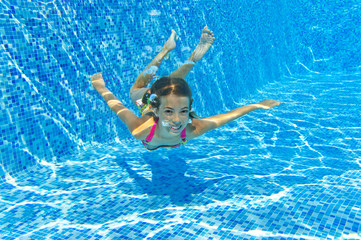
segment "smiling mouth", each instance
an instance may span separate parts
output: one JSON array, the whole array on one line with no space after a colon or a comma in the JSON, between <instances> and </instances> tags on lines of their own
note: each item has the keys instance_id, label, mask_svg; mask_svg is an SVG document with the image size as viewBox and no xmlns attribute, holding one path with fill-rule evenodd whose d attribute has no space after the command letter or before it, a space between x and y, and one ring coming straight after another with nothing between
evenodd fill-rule
<instances>
[{"instance_id":1,"label":"smiling mouth","mask_svg":"<svg viewBox=\"0 0 361 240\"><path fill-rule=\"evenodd\" d=\"M181 127L181 125L177 127L175 126L170 126L170 129L174 131L178 131Z\"/></svg>"}]
</instances>

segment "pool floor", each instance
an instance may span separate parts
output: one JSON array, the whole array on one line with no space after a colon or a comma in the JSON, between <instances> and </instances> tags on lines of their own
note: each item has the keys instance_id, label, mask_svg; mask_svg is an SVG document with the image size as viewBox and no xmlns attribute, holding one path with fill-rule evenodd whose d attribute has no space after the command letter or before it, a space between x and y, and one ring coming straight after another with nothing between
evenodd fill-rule
<instances>
[{"instance_id":1,"label":"pool floor","mask_svg":"<svg viewBox=\"0 0 361 240\"><path fill-rule=\"evenodd\" d=\"M223 239L361 239L361 173L360 169L361 151L361 128L359 117L361 98L361 75L328 76L317 74L307 76L296 76L286 77L275 83L270 83L248 100L239 104L248 104L268 98L279 99L283 104L269 111L257 111L199 139L190 141L185 147L179 149L148 152L136 141L129 139L110 145L89 145L80 153L65 157L54 163L45 161L15 176L7 176L0 189L0 239L7 239Z\"/></svg>"}]
</instances>

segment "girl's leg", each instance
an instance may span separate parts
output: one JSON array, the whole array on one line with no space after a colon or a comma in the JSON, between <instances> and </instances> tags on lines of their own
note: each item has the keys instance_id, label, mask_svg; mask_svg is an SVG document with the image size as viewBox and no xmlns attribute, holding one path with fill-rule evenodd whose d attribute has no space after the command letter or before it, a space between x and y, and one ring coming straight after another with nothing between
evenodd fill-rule
<instances>
[{"instance_id":1,"label":"girl's leg","mask_svg":"<svg viewBox=\"0 0 361 240\"><path fill-rule=\"evenodd\" d=\"M173 29L171 35L164 45L161 52L160 51L157 55L145 69L140 73L136 79L135 83L133 85L130 90L131 93L136 90L138 90L146 87L148 83L152 80L156 73L162 61L168 52L169 52L175 48L176 46L175 37L176 39L176 33Z\"/></svg>"},{"instance_id":2,"label":"girl's leg","mask_svg":"<svg viewBox=\"0 0 361 240\"><path fill-rule=\"evenodd\" d=\"M176 70L170 74L170 77L174 77L181 78L185 79L185 78L190 71L193 67L196 62L202 59L202 58L212 45L215 39L212 31L207 28L209 27L205 26L202 31L201 37L199 42L197 46L191 55L185 63Z\"/></svg>"}]
</instances>

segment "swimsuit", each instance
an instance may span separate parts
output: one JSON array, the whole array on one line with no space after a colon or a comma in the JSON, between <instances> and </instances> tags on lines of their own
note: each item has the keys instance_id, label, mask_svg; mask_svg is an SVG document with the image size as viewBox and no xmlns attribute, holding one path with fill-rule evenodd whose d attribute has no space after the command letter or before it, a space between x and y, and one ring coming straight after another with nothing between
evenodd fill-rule
<instances>
[{"instance_id":1,"label":"swimsuit","mask_svg":"<svg viewBox=\"0 0 361 240\"><path fill-rule=\"evenodd\" d=\"M181 133L181 142L175 145L161 145L151 149L151 145L149 144L153 137L157 125L158 119L158 117L155 121L154 125L153 125L149 134L144 141L143 139L142 142L144 146L147 150L155 150L161 147L164 148L174 148L179 147L183 145L187 142L186 137L186 129L183 129ZM141 98L137 100L133 99L131 100L134 101L142 115L142 116L147 112L151 109L150 108L149 104L145 104L143 103ZM148 89L143 88L139 90L136 90L137 92L131 96L134 98L135 96L140 97L137 95L144 94Z\"/></svg>"},{"instance_id":2,"label":"swimsuit","mask_svg":"<svg viewBox=\"0 0 361 240\"><path fill-rule=\"evenodd\" d=\"M155 129L157 125L158 119L156 119L154 125L153 125L151 130L149 134L145 140L144 142L142 139L142 142L144 146L147 150L155 150L161 147L164 148L174 148L179 147L183 145L187 142L186 137L186 129L183 129L181 133L181 142L175 145L161 145L154 148L148 148L150 147L149 143L152 139L154 135Z\"/></svg>"}]
</instances>

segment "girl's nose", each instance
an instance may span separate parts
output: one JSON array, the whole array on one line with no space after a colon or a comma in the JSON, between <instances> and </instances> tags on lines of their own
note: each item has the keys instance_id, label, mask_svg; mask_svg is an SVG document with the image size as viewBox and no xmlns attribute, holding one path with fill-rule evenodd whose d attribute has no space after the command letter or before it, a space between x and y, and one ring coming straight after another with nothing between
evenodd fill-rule
<instances>
[{"instance_id":1,"label":"girl's nose","mask_svg":"<svg viewBox=\"0 0 361 240\"><path fill-rule=\"evenodd\" d=\"M173 121L175 123L180 123L181 122L178 114L174 114Z\"/></svg>"}]
</instances>

